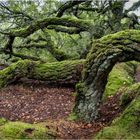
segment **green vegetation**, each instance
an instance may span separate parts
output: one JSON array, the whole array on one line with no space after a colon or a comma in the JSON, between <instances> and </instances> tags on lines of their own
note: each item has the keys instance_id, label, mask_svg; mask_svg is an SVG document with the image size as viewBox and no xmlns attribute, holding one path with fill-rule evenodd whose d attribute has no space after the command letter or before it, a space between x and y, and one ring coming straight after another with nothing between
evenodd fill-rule
<instances>
[{"instance_id":1,"label":"green vegetation","mask_svg":"<svg viewBox=\"0 0 140 140\"><path fill-rule=\"evenodd\" d=\"M0 3L0 72L0 89L21 80L21 82L35 80L35 84L39 82L56 86L65 86L74 87L76 84L76 91L72 94L76 99L73 113L69 115L68 120L76 120L77 118L87 122L91 122L98 117L98 108L102 100L118 92L122 92L120 103L121 107L125 110L121 116L113 122L111 126L103 129L102 135L100 132L97 137L110 138L128 138L138 138L139 125L139 121L138 117L139 113L139 103L140 98L139 91L139 84L134 84L134 76L137 64L138 63L127 61L140 61L140 17L135 12L140 6L140 0L138 0L129 7L125 6L130 2L126 0L34 0L21 0L17 1L7 0L2 0ZM0 121L0 136L2 139L7 138L13 139L15 138L20 139L24 138L39 139L49 138L49 134L45 127L40 127L34 124L29 124L21 122L11 122L2 118ZM4 64L10 65L4 69Z\"/></svg>"},{"instance_id":2,"label":"green vegetation","mask_svg":"<svg viewBox=\"0 0 140 140\"><path fill-rule=\"evenodd\" d=\"M68 121L77 121L78 119L76 114L74 113L73 113L69 114L69 116L67 118Z\"/></svg>"},{"instance_id":3,"label":"green vegetation","mask_svg":"<svg viewBox=\"0 0 140 140\"><path fill-rule=\"evenodd\" d=\"M58 84L70 84L75 85L76 82L80 79L81 73L85 60L66 61L47 63L35 62L28 60L20 60L17 62L12 64L8 67L3 70L0 71L0 87L3 87L22 78L26 78L25 77L32 79L40 80L45 81L49 83L57 83L58 81Z\"/></svg>"},{"instance_id":4,"label":"green vegetation","mask_svg":"<svg viewBox=\"0 0 140 140\"><path fill-rule=\"evenodd\" d=\"M47 128L39 126L40 125L35 124L31 124L20 122L11 122L6 120L2 118L0 120L0 139L11 139L9 140L16 139L50 139L54 138L53 134L47 130Z\"/></svg>"},{"instance_id":5,"label":"green vegetation","mask_svg":"<svg viewBox=\"0 0 140 140\"><path fill-rule=\"evenodd\" d=\"M102 43L103 44L110 44L108 43L117 44L117 43L120 44L127 44L125 45L133 43L134 41L138 41L139 43L140 38L139 40L140 35L139 34L139 30L125 30L120 32L119 32L115 34L111 34L103 37L100 39L99 39Z\"/></svg>"},{"instance_id":6,"label":"green vegetation","mask_svg":"<svg viewBox=\"0 0 140 140\"><path fill-rule=\"evenodd\" d=\"M114 95L119 89L123 87L127 87L133 84L134 82L134 77L136 66L137 65L133 62L129 62L125 63L121 63L116 65L115 66L109 75L108 79L108 83L107 83L104 95L104 99L105 98L109 96Z\"/></svg>"},{"instance_id":7,"label":"green vegetation","mask_svg":"<svg viewBox=\"0 0 140 140\"><path fill-rule=\"evenodd\" d=\"M31 78L32 77L36 79L45 80L49 79L50 81L54 81L54 82L60 79L60 82L66 79L67 77L67 80L72 78L70 77L73 77L73 83L75 78L76 80L77 78L76 83L79 79L79 76L77 75L82 75L80 73L82 70L82 65L84 64L84 60L76 60L74 61L65 61L49 63L42 63L35 65L31 74ZM79 74L78 73L79 71Z\"/></svg>"},{"instance_id":8,"label":"green vegetation","mask_svg":"<svg viewBox=\"0 0 140 140\"><path fill-rule=\"evenodd\" d=\"M15 81L21 78L21 77L25 77L26 76L28 72L28 68L31 66L32 62L28 60L23 60L25 61L19 61L15 63L14 63L10 66L6 68L5 69L0 71L0 87L3 87L9 84L13 81Z\"/></svg>"},{"instance_id":9,"label":"green vegetation","mask_svg":"<svg viewBox=\"0 0 140 140\"><path fill-rule=\"evenodd\" d=\"M124 108L128 106L133 99L137 97L138 94L139 96L140 92L140 83L136 83L134 84L129 87L128 87L124 90L122 96L121 94L120 104L122 108Z\"/></svg>"},{"instance_id":10,"label":"green vegetation","mask_svg":"<svg viewBox=\"0 0 140 140\"><path fill-rule=\"evenodd\" d=\"M124 111L120 116L121 117L116 118L110 126L106 127L97 134L96 139L139 139L140 137L140 125L139 127L140 121L140 87L140 83L133 85L130 87L125 91L124 95L122 95L122 99L121 104L126 107ZM132 98L130 99L134 94L132 93L136 93L135 94L133 101ZM128 95L131 96L128 98Z\"/></svg>"}]
</instances>

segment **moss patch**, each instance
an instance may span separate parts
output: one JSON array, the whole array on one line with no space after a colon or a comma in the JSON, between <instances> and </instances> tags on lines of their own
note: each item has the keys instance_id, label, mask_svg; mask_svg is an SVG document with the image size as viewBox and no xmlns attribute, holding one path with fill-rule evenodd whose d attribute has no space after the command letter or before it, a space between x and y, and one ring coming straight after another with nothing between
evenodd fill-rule
<instances>
[{"instance_id":1,"label":"moss patch","mask_svg":"<svg viewBox=\"0 0 140 140\"><path fill-rule=\"evenodd\" d=\"M74 113L73 113L69 114L69 116L67 118L68 121L74 121L78 120L78 118L76 114Z\"/></svg>"},{"instance_id":2,"label":"moss patch","mask_svg":"<svg viewBox=\"0 0 140 140\"><path fill-rule=\"evenodd\" d=\"M134 85L130 88L126 90L125 95L129 90L131 93L135 92L135 97L132 102L128 105L121 116L114 120L110 127L106 127L101 131L97 134L96 139L139 139L140 137L140 89L140 83ZM133 90L134 88L134 92ZM128 99L127 97L126 99Z\"/></svg>"},{"instance_id":3,"label":"moss patch","mask_svg":"<svg viewBox=\"0 0 140 140\"><path fill-rule=\"evenodd\" d=\"M59 62L47 63L36 62L28 60L21 60L0 71L0 88L6 86L11 83L22 78L26 77L32 79L40 80L45 81L49 83L53 83L68 84L75 85L80 78L81 76L81 72L83 68L83 65L85 61L83 58L83 60L81 59L82 60L68 61L63 61Z\"/></svg>"},{"instance_id":4,"label":"moss patch","mask_svg":"<svg viewBox=\"0 0 140 140\"><path fill-rule=\"evenodd\" d=\"M7 121L4 119L0 119L0 138L3 139L49 139L54 138L48 130L44 127L42 127L36 124L31 124L20 122L13 122Z\"/></svg>"},{"instance_id":5,"label":"moss patch","mask_svg":"<svg viewBox=\"0 0 140 140\"><path fill-rule=\"evenodd\" d=\"M0 126L5 124L6 122L7 124L7 120L3 118L1 118L0 121Z\"/></svg>"},{"instance_id":6,"label":"moss patch","mask_svg":"<svg viewBox=\"0 0 140 140\"><path fill-rule=\"evenodd\" d=\"M61 82L65 79L69 80L70 78L71 80L73 76L73 81L71 83L73 82L74 84L74 79L78 79L76 82L79 80L80 75L81 75L80 73L82 69L82 66L84 62L84 60L76 60L74 61L65 61L49 63L43 63L35 65L34 68L33 72L31 73L31 77L34 77L34 79L46 80L49 79L49 81L53 81L58 80L57 81ZM79 77L78 75L79 73Z\"/></svg>"},{"instance_id":7,"label":"moss patch","mask_svg":"<svg viewBox=\"0 0 140 140\"><path fill-rule=\"evenodd\" d=\"M140 83L135 83L137 84L134 84L126 89L127 90L123 91L123 95L122 93L120 100L120 104L123 108L127 107L130 103L137 95L138 94L140 94Z\"/></svg>"},{"instance_id":8,"label":"moss patch","mask_svg":"<svg viewBox=\"0 0 140 140\"><path fill-rule=\"evenodd\" d=\"M124 86L125 87L132 85L134 82L134 75L136 67L136 66L135 62L129 62L127 63L121 63L116 65L113 69L109 75L108 80L108 84L107 82L106 89L104 94L104 98L109 97L107 96L113 95L122 87Z\"/></svg>"},{"instance_id":9,"label":"moss patch","mask_svg":"<svg viewBox=\"0 0 140 140\"><path fill-rule=\"evenodd\" d=\"M32 62L28 60L24 60L24 61L21 60L17 62L12 64L12 65L8 67L3 70L0 71L0 87L6 86L7 85L13 81L15 81L15 80L20 78L26 76L28 72L28 68L29 68L31 64L32 66Z\"/></svg>"}]
</instances>

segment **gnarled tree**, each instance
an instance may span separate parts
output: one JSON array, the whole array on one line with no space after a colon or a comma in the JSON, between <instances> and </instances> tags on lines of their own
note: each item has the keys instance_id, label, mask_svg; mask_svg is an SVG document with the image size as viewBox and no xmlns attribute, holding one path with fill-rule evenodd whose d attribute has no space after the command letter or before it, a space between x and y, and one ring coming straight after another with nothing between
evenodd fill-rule
<instances>
[{"instance_id":1,"label":"gnarled tree","mask_svg":"<svg viewBox=\"0 0 140 140\"><path fill-rule=\"evenodd\" d=\"M78 116L79 118L84 120L87 121L91 121L97 117L98 115L98 108L102 98L107 82L108 75L112 69L114 65L118 62L124 62L133 60L140 61L140 31L138 30L125 30L127 31L122 31L115 34L109 35L102 38L96 41L88 55L85 66L83 71L83 75L82 80L77 86L77 92L78 94L76 100L76 104L74 110L74 111Z\"/></svg>"},{"instance_id":2,"label":"gnarled tree","mask_svg":"<svg viewBox=\"0 0 140 140\"><path fill-rule=\"evenodd\" d=\"M24 55L19 55L13 51L13 45L16 38L25 38L29 36L39 30L53 30L67 33L72 34L78 34L83 31L90 32L90 36L95 38L99 38L105 34L112 32L116 32L121 29L121 20L126 17L130 19L128 12L138 8L139 4L139 2L135 3L137 6L133 6L129 9L127 11L123 9L126 1L114 0L99 1L90 0L76 1L72 0L65 3L55 12L50 16L46 13L47 17L43 15L39 15L40 11L37 17L30 14L26 14L29 12L18 12L21 10L14 10L10 9L9 5L0 4L1 9L0 14L1 19L5 19L6 22L11 21L16 18L18 22L12 23L14 28L1 29L0 33L4 36L8 36L8 40L4 47L1 48L0 51L10 55L19 56L23 59L27 58L28 59L37 60L38 62L39 59L35 57L28 57ZM107 81L108 74L116 63L125 61L136 60L140 61L139 54L140 56L140 49L139 45L140 41L140 31L132 30L128 30L113 35L109 35L93 42L93 48L91 43L89 43L90 46L86 49L92 48L87 58L83 73L82 81L77 85L77 89L78 95L76 100L76 104L74 110L78 117L87 121L91 121L98 116L98 107L102 97ZM49 82L70 83L76 83L80 76L80 72L82 68L81 65L83 65L83 60L77 61L66 61L58 62L50 64L44 63L44 64L36 62L28 61L20 61L16 63L1 71L0 72L0 86L3 86L19 79L23 77L27 77L33 79L44 80ZM48 38L46 42L50 45L48 49L59 61L66 57L62 54L57 52L57 51L50 42L52 41L46 33L46 35ZM90 11L95 13L93 14L89 14L87 19L91 19L97 15L97 19L101 16L101 22L97 24L94 20L86 20L82 18L85 16L85 11ZM138 19L134 16L132 20L134 24L133 26L139 24ZM76 17L68 17L69 9L71 14ZM6 11L10 11L4 15L3 15L3 7ZM75 81L72 79L77 76ZM9 21L9 15L12 17ZM66 17L62 17L65 13ZM80 14L82 10L83 15ZM110 30L107 33L106 30ZM115 18L115 23L113 22Z\"/></svg>"},{"instance_id":3,"label":"gnarled tree","mask_svg":"<svg viewBox=\"0 0 140 140\"><path fill-rule=\"evenodd\" d=\"M84 68L82 67L85 60L71 61L66 61L50 63L43 63L33 62L28 60L20 61L16 63L1 71L0 72L0 85L1 87L13 82L23 77L27 77L33 79L43 80L52 83L65 83L69 84L76 83L79 79L81 75L80 74L81 70L83 69L82 77L82 81L77 85L77 92L78 94L76 100L76 104L74 108L74 111L80 119L87 121L91 121L98 116L98 108L102 98L107 82L107 78L114 65L118 62L124 62L133 60L140 61L140 30L125 30L127 31L122 31L115 34L111 34L100 39L95 41L89 54L86 60Z\"/></svg>"},{"instance_id":4,"label":"gnarled tree","mask_svg":"<svg viewBox=\"0 0 140 140\"><path fill-rule=\"evenodd\" d=\"M34 1L28 0L24 2L22 0L17 2L15 1L6 0L0 2L0 14L1 24L7 26L1 26L0 33L5 36L7 35L11 41L10 45L6 46L4 51L0 51L11 56L19 57L24 60L25 58L35 60L41 60L36 57L25 56L24 54L19 54L15 53L16 48L12 45L19 36L21 39L25 38L39 30L46 28L49 30L54 30L57 32L62 32L70 34L79 34L82 32L90 32L89 38L99 38L106 34L112 32L116 32L123 29L121 20L125 18L129 18L131 22L131 27L125 27L128 28L135 28L135 26L139 24L137 15L130 15L129 13L139 8L139 1L134 3L130 8L125 9L125 4L129 1L111 0L113 1L107 0L102 0L98 1L90 0L78 0L62 1L38 0ZM47 45L47 50L59 61L70 58L68 54L64 54L64 52L59 50L52 45L52 43L48 43L46 39L45 44L40 44L40 42L22 45L22 47L28 48L33 47L38 48L43 48ZM90 46L85 43L88 47L86 48L86 52L83 48L83 53L82 57L86 55ZM67 18L62 16L71 16L75 18ZM41 6L43 2L44 6ZM3 46L4 44L0 45Z\"/></svg>"}]
</instances>

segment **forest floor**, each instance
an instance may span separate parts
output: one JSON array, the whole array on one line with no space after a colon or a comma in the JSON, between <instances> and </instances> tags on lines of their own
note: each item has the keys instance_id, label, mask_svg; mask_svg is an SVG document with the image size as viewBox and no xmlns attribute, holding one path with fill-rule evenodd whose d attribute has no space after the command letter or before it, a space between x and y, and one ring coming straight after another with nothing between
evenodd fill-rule
<instances>
[{"instance_id":1,"label":"forest floor","mask_svg":"<svg viewBox=\"0 0 140 140\"><path fill-rule=\"evenodd\" d=\"M23 82L19 82L2 89L0 92L0 116L12 121L21 121L31 123L39 123L43 125L49 129L55 131L57 138L68 139L88 139L92 137L104 127L109 126L114 118L120 115L121 110L119 104L120 95L121 94L117 93L113 96L108 97L101 105L99 111L100 116L97 120L89 124L82 122L76 122L68 120L70 114L74 105L75 99L74 88L70 87L57 87L49 86L41 82L33 80L23 80ZM140 83L140 67L136 70L135 81Z\"/></svg>"},{"instance_id":2,"label":"forest floor","mask_svg":"<svg viewBox=\"0 0 140 140\"><path fill-rule=\"evenodd\" d=\"M94 122L90 124L81 122L77 122L69 121L68 118L69 115L72 111L73 106L75 101L74 88L70 87L56 87L48 86L43 83L37 81L27 80L24 84L21 82L14 84L2 89L0 92L0 116L12 121L21 121L31 123L35 123L46 122L45 125L47 128L51 129L56 132L57 136L57 138L68 139L84 139L92 137L95 134L99 131L105 126L108 126L116 116L118 116L120 112L119 101L120 94L117 94L108 98L101 106L100 109L100 117Z\"/></svg>"}]
</instances>

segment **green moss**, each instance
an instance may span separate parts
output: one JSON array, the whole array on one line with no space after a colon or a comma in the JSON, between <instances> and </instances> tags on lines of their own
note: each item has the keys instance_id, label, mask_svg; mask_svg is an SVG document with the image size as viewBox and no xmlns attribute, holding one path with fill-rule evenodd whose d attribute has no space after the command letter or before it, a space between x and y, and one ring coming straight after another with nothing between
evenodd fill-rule
<instances>
[{"instance_id":1,"label":"green moss","mask_svg":"<svg viewBox=\"0 0 140 140\"><path fill-rule=\"evenodd\" d=\"M126 64L124 66L124 70L127 71L128 75L134 78L134 76L136 72L136 70L138 66L138 62L134 61L129 61L131 62L126 62Z\"/></svg>"},{"instance_id":2,"label":"green moss","mask_svg":"<svg viewBox=\"0 0 140 140\"><path fill-rule=\"evenodd\" d=\"M135 67L134 67L132 62L128 62L130 63L121 63L116 65L113 69L109 75L108 80L108 81L104 95L104 99L105 98L116 93L122 86L126 87L133 84L134 80L134 77Z\"/></svg>"},{"instance_id":3,"label":"green moss","mask_svg":"<svg viewBox=\"0 0 140 140\"><path fill-rule=\"evenodd\" d=\"M78 96L77 95L77 92L73 92L71 95L74 97Z\"/></svg>"},{"instance_id":4,"label":"green moss","mask_svg":"<svg viewBox=\"0 0 140 140\"><path fill-rule=\"evenodd\" d=\"M6 119L2 118L0 120L0 126L5 124L7 121Z\"/></svg>"},{"instance_id":5,"label":"green moss","mask_svg":"<svg viewBox=\"0 0 140 140\"><path fill-rule=\"evenodd\" d=\"M68 121L74 121L78 120L78 117L74 112L70 114L69 115L67 118Z\"/></svg>"},{"instance_id":6,"label":"green moss","mask_svg":"<svg viewBox=\"0 0 140 140\"><path fill-rule=\"evenodd\" d=\"M138 94L140 94L140 83L136 83L136 84L131 85L133 86L127 87L127 89L125 89L125 92L124 90L122 96L121 94L120 104L122 107L126 107L136 96Z\"/></svg>"},{"instance_id":7,"label":"green moss","mask_svg":"<svg viewBox=\"0 0 140 140\"><path fill-rule=\"evenodd\" d=\"M137 94L131 103L129 104L120 117L116 118L111 125L112 126L106 127L101 131L97 134L95 138L98 139L139 139L140 137L140 105L140 83L139 83L130 87L130 90L132 94L133 92L137 93ZM129 90L128 88L127 92L127 94Z\"/></svg>"},{"instance_id":8,"label":"green moss","mask_svg":"<svg viewBox=\"0 0 140 140\"><path fill-rule=\"evenodd\" d=\"M76 89L78 93L82 93L85 87L84 83L80 82L76 84Z\"/></svg>"},{"instance_id":9,"label":"green moss","mask_svg":"<svg viewBox=\"0 0 140 140\"><path fill-rule=\"evenodd\" d=\"M138 30L124 30L126 31L122 31L114 34L111 34L101 38L101 39L98 40L104 44L110 44L114 41L117 41L113 43L117 43L130 44L134 42L132 41L140 42L140 31Z\"/></svg>"},{"instance_id":10,"label":"green moss","mask_svg":"<svg viewBox=\"0 0 140 140\"><path fill-rule=\"evenodd\" d=\"M25 77L33 79L45 81L49 83L69 84L69 83L74 85L80 78L82 69L83 67L83 62L84 64L85 60L65 61L48 63L37 62L26 60L22 60L15 63L13 64L3 70L0 71L0 87L3 87L15 81Z\"/></svg>"},{"instance_id":11,"label":"green moss","mask_svg":"<svg viewBox=\"0 0 140 140\"><path fill-rule=\"evenodd\" d=\"M74 61L63 61L59 62L47 63L43 63L37 64L34 68L34 72L33 70L32 76L36 78L36 79L40 79L41 80L46 79L44 80L49 79L51 81L60 80L58 79L62 80L66 78L68 79L71 78L72 74L75 73L75 75L77 70L78 71L80 72L80 68L82 71L82 66L84 62L84 60L76 60ZM76 75L74 76L76 77Z\"/></svg>"},{"instance_id":12,"label":"green moss","mask_svg":"<svg viewBox=\"0 0 140 140\"><path fill-rule=\"evenodd\" d=\"M26 47L28 48L25 47L24 48L16 49L15 50L16 53L18 53L33 57L35 56L36 57L40 58L40 60L42 60L44 62L52 62L56 61L56 60L52 54L44 47L44 49L42 48L36 48L38 49L34 48L30 48ZM11 61L12 60L16 58L18 57L12 57Z\"/></svg>"},{"instance_id":13,"label":"green moss","mask_svg":"<svg viewBox=\"0 0 140 140\"><path fill-rule=\"evenodd\" d=\"M112 60L116 58L117 54L121 54L123 51L126 52L130 53L134 53L135 50L131 47L128 45L134 44L140 42L139 35L140 31L136 30L127 30L112 34L111 34L101 38L101 39L94 41L93 46L87 57L86 61L86 65L84 69L84 73L83 76L85 80L89 74L91 70L92 65L94 64L95 69L99 67L102 59L112 59ZM123 59L122 57L120 58L121 61L125 61L121 59ZM100 63L96 60L100 59ZM127 44L127 48L126 46Z\"/></svg>"},{"instance_id":14,"label":"green moss","mask_svg":"<svg viewBox=\"0 0 140 140\"><path fill-rule=\"evenodd\" d=\"M56 58L58 58L56 59L60 61L70 59L71 56L70 56L63 51L59 49L55 49L55 47L52 52L53 56Z\"/></svg>"},{"instance_id":15,"label":"green moss","mask_svg":"<svg viewBox=\"0 0 140 140\"><path fill-rule=\"evenodd\" d=\"M17 78L24 77L28 72L28 68L30 67L31 63L31 61L27 60L20 60L22 61L17 61L19 62L15 63L8 67L3 70L0 71L0 87L6 86L8 84L12 81L14 81L14 79L19 79Z\"/></svg>"},{"instance_id":16,"label":"green moss","mask_svg":"<svg viewBox=\"0 0 140 140\"><path fill-rule=\"evenodd\" d=\"M21 122L12 122L8 121L2 125L0 125L0 138L3 139L48 139L53 138L48 132L47 134L48 130L44 127L42 127L36 124L29 124ZM0 121L2 120L4 119L0 119Z\"/></svg>"}]
</instances>

